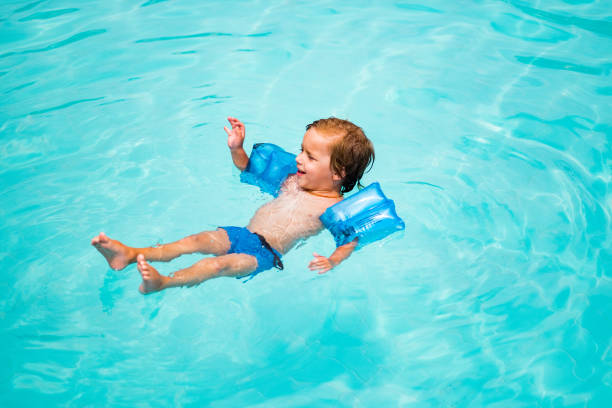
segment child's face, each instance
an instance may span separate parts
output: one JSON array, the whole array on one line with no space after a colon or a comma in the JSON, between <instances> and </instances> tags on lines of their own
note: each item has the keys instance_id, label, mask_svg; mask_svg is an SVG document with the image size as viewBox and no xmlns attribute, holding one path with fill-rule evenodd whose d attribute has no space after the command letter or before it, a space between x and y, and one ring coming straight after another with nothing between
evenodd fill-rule
<instances>
[{"instance_id":1,"label":"child's face","mask_svg":"<svg viewBox=\"0 0 612 408\"><path fill-rule=\"evenodd\" d=\"M311 128L305 133L302 144L302 152L296 157L296 161L298 170L298 183L301 188L308 191L329 192L339 190L341 179L339 175L333 173L330 167L331 149L331 144L334 138L320 134L315 128Z\"/></svg>"}]
</instances>

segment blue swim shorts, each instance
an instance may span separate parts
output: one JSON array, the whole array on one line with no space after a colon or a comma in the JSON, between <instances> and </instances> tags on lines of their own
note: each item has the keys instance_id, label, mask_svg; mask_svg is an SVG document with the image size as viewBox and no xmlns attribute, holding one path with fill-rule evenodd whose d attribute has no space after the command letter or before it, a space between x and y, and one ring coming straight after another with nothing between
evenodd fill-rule
<instances>
[{"instance_id":1,"label":"blue swim shorts","mask_svg":"<svg viewBox=\"0 0 612 408\"><path fill-rule=\"evenodd\" d=\"M283 266L281 259L281 254L269 245L263 236L252 232L243 227L223 226L218 228L225 230L228 236L231 245L227 254L239 253L240 254L246 254L256 257L258 265L257 269L247 276L251 279L260 272L276 267L277 269L282 270ZM244 278L245 276L239 278Z\"/></svg>"}]
</instances>

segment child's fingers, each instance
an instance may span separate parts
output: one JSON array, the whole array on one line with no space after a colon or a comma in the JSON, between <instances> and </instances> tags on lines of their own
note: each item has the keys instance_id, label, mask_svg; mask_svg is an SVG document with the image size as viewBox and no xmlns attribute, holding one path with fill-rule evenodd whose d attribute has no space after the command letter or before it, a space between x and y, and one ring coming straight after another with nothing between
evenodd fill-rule
<instances>
[{"instance_id":1,"label":"child's fingers","mask_svg":"<svg viewBox=\"0 0 612 408\"><path fill-rule=\"evenodd\" d=\"M332 265L327 264L329 265L327 265L323 268L320 270L319 270L318 274L323 274L327 272L332 269L331 266Z\"/></svg>"},{"instance_id":2,"label":"child's fingers","mask_svg":"<svg viewBox=\"0 0 612 408\"><path fill-rule=\"evenodd\" d=\"M320 261L316 260L312 260L308 265L308 266L311 270L316 268L320 266L321 265Z\"/></svg>"},{"instance_id":3,"label":"child's fingers","mask_svg":"<svg viewBox=\"0 0 612 408\"><path fill-rule=\"evenodd\" d=\"M327 258L319 256L311 261L308 266L310 270L315 271L313 270L318 270L324 272L325 272L331 269L331 266Z\"/></svg>"},{"instance_id":4,"label":"child's fingers","mask_svg":"<svg viewBox=\"0 0 612 408\"><path fill-rule=\"evenodd\" d=\"M310 270L314 271L315 270L319 270L318 274L322 274L332 269L331 263L327 257L322 256L315 252L313 252L314 259L311 260L308 266Z\"/></svg>"},{"instance_id":5,"label":"child's fingers","mask_svg":"<svg viewBox=\"0 0 612 408\"><path fill-rule=\"evenodd\" d=\"M232 117L228 117L228 120L233 127L237 127L238 126L242 127L244 126L242 122L241 121L237 119Z\"/></svg>"},{"instance_id":6,"label":"child's fingers","mask_svg":"<svg viewBox=\"0 0 612 408\"><path fill-rule=\"evenodd\" d=\"M232 123L232 130L238 132L238 134L243 135L244 135L245 130L244 125L243 125L240 123Z\"/></svg>"},{"instance_id":7,"label":"child's fingers","mask_svg":"<svg viewBox=\"0 0 612 408\"><path fill-rule=\"evenodd\" d=\"M315 253L313 255L314 257L315 258L310 261L310 264L320 264L328 260L327 259L327 258L321 256Z\"/></svg>"},{"instance_id":8,"label":"child's fingers","mask_svg":"<svg viewBox=\"0 0 612 408\"><path fill-rule=\"evenodd\" d=\"M224 125L224 129L228 136L231 136L231 131L225 126Z\"/></svg>"}]
</instances>

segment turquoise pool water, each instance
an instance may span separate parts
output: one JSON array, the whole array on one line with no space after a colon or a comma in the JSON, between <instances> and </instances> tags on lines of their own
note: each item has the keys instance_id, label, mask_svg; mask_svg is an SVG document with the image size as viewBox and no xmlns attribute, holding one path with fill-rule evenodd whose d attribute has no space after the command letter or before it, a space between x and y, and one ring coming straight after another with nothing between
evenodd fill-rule
<instances>
[{"instance_id":1,"label":"turquoise pool water","mask_svg":"<svg viewBox=\"0 0 612 408\"><path fill-rule=\"evenodd\" d=\"M262 406L542 407L609 407L612 402L612 244L610 229L612 141L612 7L608 1L324 1L4 1L0 5L0 223L2 280L0 284L0 406L8 407ZM245 284L233 279L217 279L192 289L179 289L145 297L138 294L139 275L134 267L112 272L88 241L101 231L135 246L171 241L219 225L244 225L267 197L240 181L228 154L222 127L228 114L246 121L248 142L269 141L296 152L306 123L333 114L359 123L376 145L377 161L365 182L379 181L406 222L406 232L386 242L366 247L328 275L318 276L305 268L313 251L330 254L333 239L326 232L286 255L284 272L268 271ZM198 260L193 256L158 266L165 274Z\"/></svg>"}]
</instances>

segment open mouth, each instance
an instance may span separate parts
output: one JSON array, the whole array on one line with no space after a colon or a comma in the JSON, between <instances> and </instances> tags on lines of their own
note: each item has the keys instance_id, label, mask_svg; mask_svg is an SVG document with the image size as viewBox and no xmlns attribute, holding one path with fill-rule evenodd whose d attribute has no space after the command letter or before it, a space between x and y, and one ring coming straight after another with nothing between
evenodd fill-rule
<instances>
[{"instance_id":1,"label":"open mouth","mask_svg":"<svg viewBox=\"0 0 612 408\"><path fill-rule=\"evenodd\" d=\"M297 175L300 176L301 176L305 174L305 172L298 169L297 171Z\"/></svg>"}]
</instances>

